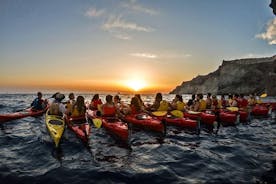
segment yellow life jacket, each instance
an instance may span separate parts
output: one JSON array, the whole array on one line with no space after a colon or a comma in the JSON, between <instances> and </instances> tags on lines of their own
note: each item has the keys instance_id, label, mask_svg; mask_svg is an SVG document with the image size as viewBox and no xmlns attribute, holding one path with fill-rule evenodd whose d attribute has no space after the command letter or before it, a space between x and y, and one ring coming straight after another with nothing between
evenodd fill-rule
<instances>
[{"instance_id":1,"label":"yellow life jacket","mask_svg":"<svg viewBox=\"0 0 276 184\"><path fill-rule=\"evenodd\" d=\"M158 107L157 111L167 111L169 107L169 103L167 101L163 100L160 102L159 109Z\"/></svg>"},{"instance_id":2,"label":"yellow life jacket","mask_svg":"<svg viewBox=\"0 0 276 184\"><path fill-rule=\"evenodd\" d=\"M218 108L222 108L222 101L220 100L218 100Z\"/></svg>"},{"instance_id":3,"label":"yellow life jacket","mask_svg":"<svg viewBox=\"0 0 276 184\"><path fill-rule=\"evenodd\" d=\"M180 111L183 111L185 106L185 103L180 101L177 101L176 104L176 109Z\"/></svg>"},{"instance_id":4,"label":"yellow life jacket","mask_svg":"<svg viewBox=\"0 0 276 184\"><path fill-rule=\"evenodd\" d=\"M206 109L206 105L207 105L205 100L201 99L199 102L199 111L207 110Z\"/></svg>"},{"instance_id":5,"label":"yellow life jacket","mask_svg":"<svg viewBox=\"0 0 276 184\"><path fill-rule=\"evenodd\" d=\"M72 113L71 116L80 116L86 114L84 113L79 112L76 106L72 109Z\"/></svg>"},{"instance_id":6,"label":"yellow life jacket","mask_svg":"<svg viewBox=\"0 0 276 184\"><path fill-rule=\"evenodd\" d=\"M73 110L73 104L72 104L69 102L66 103L66 108L67 112L72 112Z\"/></svg>"}]
</instances>

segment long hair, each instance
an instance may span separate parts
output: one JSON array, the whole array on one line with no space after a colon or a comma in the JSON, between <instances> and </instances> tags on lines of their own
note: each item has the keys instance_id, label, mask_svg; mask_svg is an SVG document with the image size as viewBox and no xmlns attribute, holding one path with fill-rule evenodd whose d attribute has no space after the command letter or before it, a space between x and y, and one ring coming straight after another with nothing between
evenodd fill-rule
<instances>
[{"instance_id":1,"label":"long hair","mask_svg":"<svg viewBox=\"0 0 276 184\"><path fill-rule=\"evenodd\" d=\"M80 114L81 114L85 113L86 107L85 109L84 97L82 96L78 96L76 100L76 103L75 103L73 108L76 108Z\"/></svg>"}]
</instances>

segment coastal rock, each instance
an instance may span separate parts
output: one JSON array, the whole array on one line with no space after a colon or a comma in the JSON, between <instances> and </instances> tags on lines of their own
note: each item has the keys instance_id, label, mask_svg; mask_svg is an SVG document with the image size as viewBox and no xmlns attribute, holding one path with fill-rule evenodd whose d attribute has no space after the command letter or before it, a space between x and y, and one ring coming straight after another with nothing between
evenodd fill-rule
<instances>
[{"instance_id":1,"label":"coastal rock","mask_svg":"<svg viewBox=\"0 0 276 184\"><path fill-rule=\"evenodd\" d=\"M205 94L209 92L213 94L244 93L242 94L258 93L256 94L266 93L269 95L276 96L276 55L272 57L262 58L257 58L241 59L226 61L224 60L217 70L204 76L200 75L194 78L190 81L185 81L169 93L173 94L184 94L203 93Z\"/></svg>"}]
</instances>

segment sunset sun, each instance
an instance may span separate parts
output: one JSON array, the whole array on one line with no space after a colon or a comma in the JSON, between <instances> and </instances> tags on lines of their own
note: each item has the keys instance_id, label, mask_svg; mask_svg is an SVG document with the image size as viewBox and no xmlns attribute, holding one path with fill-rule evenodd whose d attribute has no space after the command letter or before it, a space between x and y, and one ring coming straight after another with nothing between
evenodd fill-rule
<instances>
[{"instance_id":1,"label":"sunset sun","mask_svg":"<svg viewBox=\"0 0 276 184\"><path fill-rule=\"evenodd\" d=\"M133 80L129 80L126 82L126 86L127 86L135 91L139 91L143 88L147 86L146 85L145 81L137 79L131 79Z\"/></svg>"}]
</instances>

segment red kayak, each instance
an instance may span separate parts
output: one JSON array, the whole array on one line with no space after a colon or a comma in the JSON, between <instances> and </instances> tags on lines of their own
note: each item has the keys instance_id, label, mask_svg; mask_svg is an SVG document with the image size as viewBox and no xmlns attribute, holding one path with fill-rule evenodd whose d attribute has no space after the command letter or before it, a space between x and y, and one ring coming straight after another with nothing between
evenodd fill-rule
<instances>
[{"instance_id":1,"label":"red kayak","mask_svg":"<svg viewBox=\"0 0 276 184\"><path fill-rule=\"evenodd\" d=\"M219 114L219 119L221 123L225 126L226 125L231 126L232 124L232 126L236 125L239 121L239 114L236 112L227 111L221 110Z\"/></svg>"},{"instance_id":2,"label":"red kayak","mask_svg":"<svg viewBox=\"0 0 276 184\"><path fill-rule=\"evenodd\" d=\"M262 105L258 105L260 104L256 105L255 105L252 110L251 113L252 115L257 116L267 116L269 111L269 110L266 106Z\"/></svg>"},{"instance_id":3,"label":"red kayak","mask_svg":"<svg viewBox=\"0 0 276 184\"><path fill-rule=\"evenodd\" d=\"M205 112L195 112L189 111L184 113L184 117L189 118L193 120L197 120L200 119L201 123L211 126L213 126L215 121L216 121L216 116L213 114Z\"/></svg>"},{"instance_id":4,"label":"red kayak","mask_svg":"<svg viewBox=\"0 0 276 184\"><path fill-rule=\"evenodd\" d=\"M194 120L187 118L183 118L173 117L168 116L163 118L166 122L167 125L171 125L185 128L189 128L196 129L198 126L198 122L195 120Z\"/></svg>"},{"instance_id":5,"label":"red kayak","mask_svg":"<svg viewBox=\"0 0 276 184\"><path fill-rule=\"evenodd\" d=\"M9 121L23 118L31 116L34 117L40 116L44 114L47 110L49 107L48 105L45 109L41 110L34 110L31 108L29 108L23 111L11 113L5 114L0 115L0 123L3 123Z\"/></svg>"},{"instance_id":6,"label":"red kayak","mask_svg":"<svg viewBox=\"0 0 276 184\"><path fill-rule=\"evenodd\" d=\"M264 102L258 105L265 106L268 108L271 108L273 112L274 111L276 110L276 102Z\"/></svg>"},{"instance_id":7,"label":"red kayak","mask_svg":"<svg viewBox=\"0 0 276 184\"><path fill-rule=\"evenodd\" d=\"M120 119L113 117L103 117L97 116L96 111L91 110L87 110L87 117L91 120L93 121L94 118L98 118L101 119L102 123L102 126L109 132L120 139L121 140L127 143L128 143L130 134L129 132L128 125L120 120Z\"/></svg>"},{"instance_id":8,"label":"red kayak","mask_svg":"<svg viewBox=\"0 0 276 184\"><path fill-rule=\"evenodd\" d=\"M239 113L240 117L239 118L241 119L239 119L241 123L242 122L247 122L248 121L248 117L249 113L244 111L238 110L240 111L234 112L236 111L224 111L225 113L238 115Z\"/></svg>"},{"instance_id":9,"label":"red kayak","mask_svg":"<svg viewBox=\"0 0 276 184\"><path fill-rule=\"evenodd\" d=\"M169 114L170 115L166 114L163 116L153 116L156 117L160 120L164 120L166 123L166 125L176 126L184 128L188 128L195 129L198 127L198 123L197 120L193 120L193 119L177 117Z\"/></svg>"},{"instance_id":10,"label":"red kayak","mask_svg":"<svg viewBox=\"0 0 276 184\"><path fill-rule=\"evenodd\" d=\"M139 113L141 114L127 115L124 120L129 123L130 123L135 126L141 127L157 132L161 132L163 136L164 135L166 134L166 126L164 122L164 121L159 120L157 117L153 117L145 113Z\"/></svg>"},{"instance_id":11,"label":"red kayak","mask_svg":"<svg viewBox=\"0 0 276 184\"><path fill-rule=\"evenodd\" d=\"M69 129L71 129L76 135L79 138L85 143L88 143L89 139L89 136L91 131L91 127L87 121L85 116L80 116L74 117L66 116L65 119L65 121Z\"/></svg>"}]
</instances>

